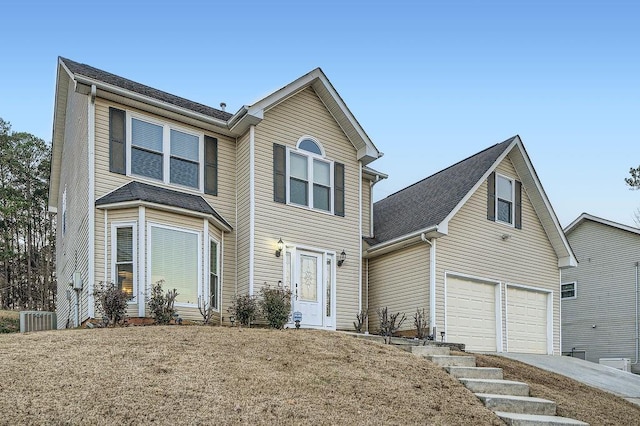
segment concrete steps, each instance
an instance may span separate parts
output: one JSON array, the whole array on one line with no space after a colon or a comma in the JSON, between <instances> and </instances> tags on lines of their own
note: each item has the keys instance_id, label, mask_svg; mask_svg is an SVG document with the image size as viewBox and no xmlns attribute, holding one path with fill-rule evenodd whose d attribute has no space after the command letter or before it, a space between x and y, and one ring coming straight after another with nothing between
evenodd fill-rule
<instances>
[{"instance_id":1,"label":"concrete steps","mask_svg":"<svg viewBox=\"0 0 640 426\"><path fill-rule=\"evenodd\" d=\"M503 380L503 371L499 368L486 368L476 367L476 359L472 356L451 356L448 347L439 347L431 345L411 347L411 352L442 367L450 374L456 378L480 399L486 407L493 411L508 425L521 426L546 425L550 426L561 425L589 425L577 420L556 416L556 403L549 400L529 396L529 386L525 383L507 380Z\"/></svg>"}]
</instances>

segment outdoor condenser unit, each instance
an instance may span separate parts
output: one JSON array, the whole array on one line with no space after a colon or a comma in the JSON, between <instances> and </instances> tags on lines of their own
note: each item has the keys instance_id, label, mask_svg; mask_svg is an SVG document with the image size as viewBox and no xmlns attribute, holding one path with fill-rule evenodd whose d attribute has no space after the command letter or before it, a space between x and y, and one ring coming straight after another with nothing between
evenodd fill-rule
<instances>
[{"instance_id":1,"label":"outdoor condenser unit","mask_svg":"<svg viewBox=\"0 0 640 426\"><path fill-rule=\"evenodd\" d=\"M53 330L57 328L56 312L38 311L20 311L20 333L36 331Z\"/></svg>"}]
</instances>

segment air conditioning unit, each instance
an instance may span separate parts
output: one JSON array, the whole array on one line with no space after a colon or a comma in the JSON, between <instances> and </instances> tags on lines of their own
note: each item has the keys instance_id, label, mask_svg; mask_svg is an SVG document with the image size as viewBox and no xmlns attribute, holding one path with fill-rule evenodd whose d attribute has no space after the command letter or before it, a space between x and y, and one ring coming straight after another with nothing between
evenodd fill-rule
<instances>
[{"instance_id":1,"label":"air conditioning unit","mask_svg":"<svg viewBox=\"0 0 640 426\"><path fill-rule=\"evenodd\" d=\"M631 365L630 358L599 358L599 364L600 364L621 370L627 372L631 372Z\"/></svg>"},{"instance_id":2,"label":"air conditioning unit","mask_svg":"<svg viewBox=\"0 0 640 426\"><path fill-rule=\"evenodd\" d=\"M55 312L39 311L20 311L20 332L22 333L26 332L50 330L55 330L57 327L57 320Z\"/></svg>"}]
</instances>

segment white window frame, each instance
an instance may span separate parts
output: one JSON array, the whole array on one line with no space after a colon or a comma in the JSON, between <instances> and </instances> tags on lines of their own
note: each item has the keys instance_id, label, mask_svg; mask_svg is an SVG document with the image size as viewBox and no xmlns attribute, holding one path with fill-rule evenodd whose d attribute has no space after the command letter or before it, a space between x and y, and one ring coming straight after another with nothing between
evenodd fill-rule
<instances>
[{"instance_id":1,"label":"white window frame","mask_svg":"<svg viewBox=\"0 0 640 426\"><path fill-rule=\"evenodd\" d=\"M134 177L140 180L147 180L154 183L161 182L165 184L185 189L202 193L204 192L204 170L205 166L204 151L204 133L196 132L187 128L168 123L151 117L130 111L126 111L126 153L127 157L126 166L126 175ZM131 172L132 158L132 119L136 119L145 122L162 127L163 131L162 159L163 163L163 177L161 181L147 176L138 175ZM171 130L175 130L187 134L198 137L199 144L198 149L198 186L197 188L170 182L171 137L170 136Z\"/></svg>"},{"instance_id":2,"label":"white window frame","mask_svg":"<svg viewBox=\"0 0 640 426\"><path fill-rule=\"evenodd\" d=\"M111 227L111 273L112 281L117 285L117 228L132 228L132 245L133 283L132 298L127 302L130 304L138 304L138 267L137 246L138 239L137 228L137 223L129 221L130 222L112 222Z\"/></svg>"},{"instance_id":3,"label":"white window frame","mask_svg":"<svg viewBox=\"0 0 640 426\"><path fill-rule=\"evenodd\" d=\"M334 194L335 187L334 178L334 161L326 158L324 148L318 140L310 136L303 136L298 141L295 149L287 146L286 153L286 180L287 184L286 199L286 204L315 211L333 215L335 207ZM290 163L291 154L307 157L307 178L308 204L306 205L291 202L290 197L291 186ZM330 182L329 191L329 199L330 209L326 210L313 207L314 203L313 197L314 179L313 168L314 160L329 164L329 178ZM301 142L308 139L316 143L323 155L319 155L299 148Z\"/></svg>"},{"instance_id":4,"label":"white window frame","mask_svg":"<svg viewBox=\"0 0 640 426\"><path fill-rule=\"evenodd\" d=\"M500 223L514 227L515 225L515 180L507 176L496 173L495 188L495 218L496 222ZM499 220L499 202L498 183L501 178L507 180L511 183L511 200L503 200L511 203L511 220L510 222Z\"/></svg>"},{"instance_id":5,"label":"white window frame","mask_svg":"<svg viewBox=\"0 0 640 426\"><path fill-rule=\"evenodd\" d=\"M211 245L212 242L216 244L217 248L217 260L216 264L217 268L216 275L218 279L218 283L217 296L218 308L214 307L211 309L215 312L220 312L221 298L221 278L220 273L222 256L221 253L221 246L220 241L212 236L209 236L209 243L207 247L207 277L206 281L207 283L206 294L208 298L211 293L211 272L210 267ZM209 303L210 299L205 302Z\"/></svg>"},{"instance_id":6,"label":"white window frame","mask_svg":"<svg viewBox=\"0 0 640 426\"><path fill-rule=\"evenodd\" d=\"M198 308L198 302L203 296L203 273L202 275L203 267L202 232L187 228L173 226L152 222L148 222L147 229L147 281L152 286L156 283L152 281L152 257L151 253L153 241L152 240L152 233L151 231L153 227L166 229L181 232L196 234L198 239L197 244L198 251L197 268L197 275L198 279L197 286L197 298L195 303L175 302L175 307L183 307ZM169 288L162 288L166 292Z\"/></svg>"},{"instance_id":7,"label":"white window frame","mask_svg":"<svg viewBox=\"0 0 640 426\"><path fill-rule=\"evenodd\" d=\"M572 282L567 282L561 283L560 293L561 299L562 300L568 300L577 299L577 281L570 281ZM563 291L562 287L569 284L573 284L573 289L574 295L569 297L564 297L563 295Z\"/></svg>"}]
</instances>

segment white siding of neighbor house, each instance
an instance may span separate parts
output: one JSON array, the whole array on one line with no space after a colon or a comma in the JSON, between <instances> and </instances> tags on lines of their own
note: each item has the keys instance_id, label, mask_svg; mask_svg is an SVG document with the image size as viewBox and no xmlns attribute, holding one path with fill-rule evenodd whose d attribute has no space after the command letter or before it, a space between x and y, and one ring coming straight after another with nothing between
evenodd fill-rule
<instances>
[{"instance_id":1,"label":"white siding of neighbor house","mask_svg":"<svg viewBox=\"0 0 640 426\"><path fill-rule=\"evenodd\" d=\"M102 99L96 99L96 116L95 149L96 153L95 170L95 200L133 180L140 180L158 186L201 195L233 228L233 232L224 234L224 246L223 275L221 306L223 312L229 304L236 286L236 161L236 144L235 139L170 120ZM214 137L218 139L218 195L214 196L161 183L109 172L109 107L132 111L197 132ZM105 259L104 246L104 210L95 209L95 247L96 284L103 280ZM156 212L147 207L147 219L157 213L157 220L167 220L166 225L180 226L181 221L195 226L202 234L203 230L203 219L184 216L181 220L179 215ZM107 215L110 224L113 215L121 214L119 210L110 210ZM110 243L108 241L107 259L108 269L110 269ZM137 316L136 306L131 306L129 310L130 316ZM211 223L208 228L219 237L219 232ZM138 213L136 208L132 220L138 221ZM186 315L195 319L200 316L196 308L195 315ZM106 238L110 239L110 225L109 225ZM205 240L208 245L208 239L203 237L203 245Z\"/></svg>"},{"instance_id":2,"label":"white siding of neighbor house","mask_svg":"<svg viewBox=\"0 0 640 426\"><path fill-rule=\"evenodd\" d=\"M68 100L66 112L65 132L62 151L60 183L57 203L58 207L56 245L56 269L58 290L57 307L57 328L65 328L67 324L74 325L76 293L71 290L71 301L67 301L66 293L70 288L68 284L75 271L80 271L84 285L80 303L80 322L88 317L88 270L89 266L88 197L89 180L88 175L88 96L75 93L72 83L68 88ZM62 197L66 187L67 212L66 231L64 236L62 230Z\"/></svg>"},{"instance_id":3,"label":"white siding of neighbor house","mask_svg":"<svg viewBox=\"0 0 640 426\"><path fill-rule=\"evenodd\" d=\"M485 181L451 220L449 224L448 235L437 240L436 258L437 268L436 276L437 328L443 331L445 314L444 297L445 272L469 275L478 278L501 282L503 331L503 342L505 349L507 339L505 301L505 284L518 284L553 291L553 350L556 355L560 353L560 306L559 295L560 272L557 265L558 259L523 186L522 195L522 229L487 220L487 185ZM520 180L512 163L508 157L497 166L497 173ZM511 236L505 240L501 239L505 233Z\"/></svg>"},{"instance_id":4,"label":"white siding of neighbor house","mask_svg":"<svg viewBox=\"0 0 640 426\"><path fill-rule=\"evenodd\" d=\"M586 360L598 363L600 358L629 358L635 363L636 300L635 295L636 275L636 262L640 262L640 235L589 220L585 220L566 235L579 262L576 268L564 270L562 274L562 283L577 281L577 297L573 299L563 299L562 304L562 352L569 352L575 347L577 351L586 351Z\"/></svg>"},{"instance_id":5,"label":"white siding of neighbor house","mask_svg":"<svg viewBox=\"0 0 640 426\"><path fill-rule=\"evenodd\" d=\"M369 331L377 334L379 327L379 322L377 310L386 306L389 313L404 312L407 318L400 330L409 330L413 328L413 316L418 309L423 309L427 319L429 318L430 253L430 248L424 242L391 252L369 260Z\"/></svg>"},{"instance_id":6,"label":"white siding of neighbor house","mask_svg":"<svg viewBox=\"0 0 640 426\"><path fill-rule=\"evenodd\" d=\"M359 202L359 179L360 169L355 149L314 91L307 88L265 112L264 119L256 128L255 135L255 268L255 292L257 293L263 283L274 285L283 278L283 257L275 258L276 243L280 237L287 244L303 245L340 253L343 249L348 256L343 266L336 269L337 329L351 329L359 308L360 277L361 265L360 261ZM295 148L297 141L306 134L317 139L325 149L327 159L345 164L345 218L317 211L274 202L273 197L273 142ZM239 279L239 289L246 285Z\"/></svg>"}]
</instances>

